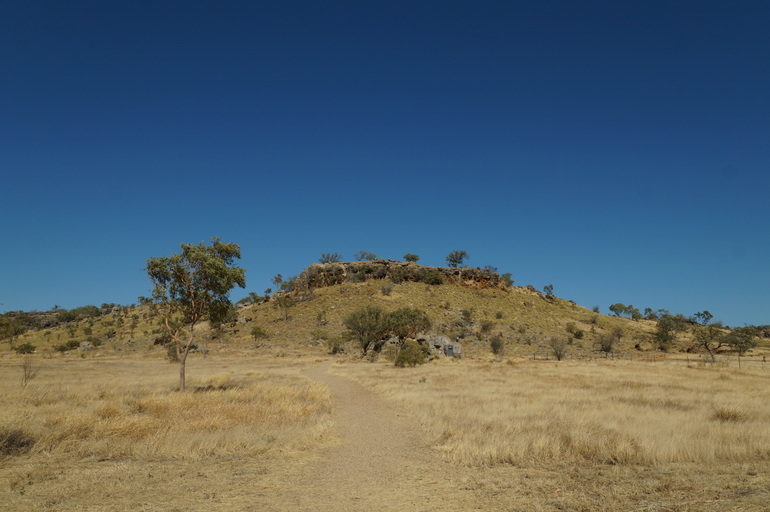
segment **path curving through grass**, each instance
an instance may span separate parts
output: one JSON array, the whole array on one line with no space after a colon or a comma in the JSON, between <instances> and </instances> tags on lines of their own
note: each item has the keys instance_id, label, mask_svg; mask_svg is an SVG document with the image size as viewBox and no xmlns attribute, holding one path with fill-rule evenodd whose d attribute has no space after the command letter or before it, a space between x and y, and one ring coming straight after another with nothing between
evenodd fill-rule
<instances>
[{"instance_id":1,"label":"path curving through grass","mask_svg":"<svg viewBox=\"0 0 770 512\"><path fill-rule=\"evenodd\" d=\"M306 464L296 481L287 483L283 502L286 510L337 511L390 511L471 510L475 508L472 495L460 492L452 467L428 446L423 438L419 424L405 413L400 412L376 394L347 379L327 374L332 363L326 362L307 371L309 377L328 386L332 394L338 441L318 458Z\"/></svg>"}]
</instances>

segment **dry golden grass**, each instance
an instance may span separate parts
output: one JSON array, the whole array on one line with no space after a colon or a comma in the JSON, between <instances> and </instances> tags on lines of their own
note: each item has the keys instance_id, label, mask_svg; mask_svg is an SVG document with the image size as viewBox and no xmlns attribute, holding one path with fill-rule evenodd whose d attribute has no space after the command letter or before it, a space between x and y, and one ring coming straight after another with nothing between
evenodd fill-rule
<instances>
[{"instance_id":1,"label":"dry golden grass","mask_svg":"<svg viewBox=\"0 0 770 512\"><path fill-rule=\"evenodd\" d=\"M146 510L169 510L161 504L180 501L178 487L197 480L195 495L223 493L231 484L226 482L241 473L253 473L249 485L258 485L257 479L288 459L300 460L324 444L332 421L329 389L302 376L303 364L283 360L280 364L251 358L205 359L198 357L189 364L189 389L185 392L174 391L177 366L153 359L39 360L40 374L25 387L21 386L21 369L9 359L3 360L0 388L0 510L91 509L95 510L142 509L136 498L156 504ZM169 472L185 476L167 478ZM189 475L194 468L198 477Z\"/></svg>"},{"instance_id":2,"label":"dry golden grass","mask_svg":"<svg viewBox=\"0 0 770 512\"><path fill-rule=\"evenodd\" d=\"M767 375L723 369L717 370L629 363L446 363L406 371L381 365L374 368L353 364L344 365L337 370L396 400L419 416L434 443L453 462L475 466L510 464L524 466L543 462L659 465L672 463L717 464L728 462L760 462L770 460L770 392Z\"/></svg>"}]
</instances>

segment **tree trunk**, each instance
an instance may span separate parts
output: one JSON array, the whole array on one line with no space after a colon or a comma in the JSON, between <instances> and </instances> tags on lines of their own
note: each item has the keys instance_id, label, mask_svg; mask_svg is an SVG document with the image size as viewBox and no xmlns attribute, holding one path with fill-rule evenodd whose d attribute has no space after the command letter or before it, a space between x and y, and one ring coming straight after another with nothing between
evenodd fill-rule
<instances>
[{"instance_id":1,"label":"tree trunk","mask_svg":"<svg viewBox=\"0 0 770 512\"><path fill-rule=\"evenodd\" d=\"M180 356L179 363L179 390L184 392L185 388L185 384L186 362L187 353L186 351Z\"/></svg>"},{"instance_id":2,"label":"tree trunk","mask_svg":"<svg viewBox=\"0 0 770 512\"><path fill-rule=\"evenodd\" d=\"M192 346L193 339L194 335L194 324L190 326L189 338L185 346L180 348L179 360L180 368L180 375L179 390L184 392L185 388L186 364L186 359Z\"/></svg>"}]
</instances>

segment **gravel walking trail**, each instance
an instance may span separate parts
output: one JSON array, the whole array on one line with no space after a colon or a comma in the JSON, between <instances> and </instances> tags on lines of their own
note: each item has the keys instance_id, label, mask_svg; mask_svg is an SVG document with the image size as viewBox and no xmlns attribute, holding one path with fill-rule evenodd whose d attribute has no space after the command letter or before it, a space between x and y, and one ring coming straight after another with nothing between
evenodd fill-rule
<instances>
[{"instance_id":1,"label":"gravel walking trail","mask_svg":"<svg viewBox=\"0 0 770 512\"><path fill-rule=\"evenodd\" d=\"M311 369L307 376L328 386L332 393L336 431L339 441L303 467L295 481L288 483L282 493L283 510L306 511L433 511L473 510L478 508L471 492L463 492L452 467L428 446L422 437L419 425L408 416L396 410L383 399L350 380L327 374L331 363L325 362Z\"/></svg>"}]
</instances>

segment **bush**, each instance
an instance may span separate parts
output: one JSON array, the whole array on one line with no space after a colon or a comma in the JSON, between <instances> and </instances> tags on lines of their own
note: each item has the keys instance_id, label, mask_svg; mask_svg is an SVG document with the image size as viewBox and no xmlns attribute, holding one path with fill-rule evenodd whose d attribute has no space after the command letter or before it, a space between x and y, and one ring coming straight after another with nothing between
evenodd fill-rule
<instances>
[{"instance_id":1,"label":"bush","mask_svg":"<svg viewBox=\"0 0 770 512\"><path fill-rule=\"evenodd\" d=\"M390 273L390 278L392 283L396 284L400 284L404 282L406 278L404 272L400 269L396 269L391 272Z\"/></svg>"},{"instance_id":2,"label":"bush","mask_svg":"<svg viewBox=\"0 0 770 512\"><path fill-rule=\"evenodd\" d=\"M35 442L35 440L26 432L20 429L5 427L7 428L0 429L0 454L5 456L22 454L27 452L31 449Z\"/></svg>"},{"instance_id":3,"label":"bush","mask_svg":"<svg viewBox=\"0 0 770 512\"><path fill-rule=\"evenodd\" d=\"M26 343L18 345L13 349L19 354L31 354L35 352L36 347L27 341Z\"/></svg>"},{"instance_id":4,"label":"bush","mask_svg":"<svg viewBox=\"0 0 770 512\"><path fill-rule=\"evenodd\" d=\"M429 285L443 285L444 281L443 277L437 272L427 272L422 278L423 282Z\"/></svg>"},{"instance_id":5,"label":"bush","mask_svg":"<svg viewBox=\"0 0 770 512\"><path fill-rule=\"evenodd\" d=\"M563 360L565 356L568 343L566 339L559 337L555 337L550 340L549 345L555 358L559 361Z\"/></svg>"},{"instance_id":6,"label":"bush","mask_svg":"<svg viewBox=\"0 0 770 512\"><path fill-rule=\"evenodd\" d=\"M496 323L490 320L482 320L480 325L480 329L482 333L488 333L494 328L495 324Z\"/></svg>"},{"instance_id":7,"label":"bush","mask_svg":"<svg viewBox=\"0 0 770 512\"><path fill-rule=\"evenodd\" d=\"M392 293L393 289L393 285L389 283L385 284L381 287L381 292L384 296L388 296Z\"/></svg>"},{"instance_id":8,"label":"bush","mask_svg":"<svg viewBox=\"0 0 770 512\"><path fill-rule=\"evenodd\" d=\"M77 349L80 347L80 342L76 340L71 340L67 342L67 343L55 346L55 350L59 352L65 352Z\"/></svg>"},{"instance_id":9,"label":"bush","mask_svg":"<svg viewBox=\"0 0 770 512\"><path fill-rule=\"evenodd\" d=\"M343 339L339 337L332 337L327 340L327 346L330 354L334 355L339 354L344 352L344 343L345 343Z\"/></svg>"},{"instance_id":10,"label":"bush","mask_svg":"<svg viewBox=\"0 0 770 512\"><path fill-rule=\"evenodd\" d=\"M504 349L504 341L501 335L496 335L491 338L490 343L490 347L494 355L499 356L503 355Z\"/></svg>"},{"instance_id":11,"label":"bush","mask_svg":"<svg viewBox=\"0 0 770 512\"><path fill-rule=\"evenodd\" d=\"M416 340L406 340L402 346L395 361L395 365L399 367L404 367L408 366L412 367L426 363L425 362L425 352L422 346Z\"/></svg>"},{"instance_id":12,"label":"bush","mask_svg":"<svg viewBox=\"0 0 770 512\"><path fill-rule=\"evenodd\" d=\"M264 339L268 337L267 333L262 327L258 326L254 326L251 330L251 332L250 333L255 342L260 339Z\"/></svg>"}]
</instances>

